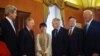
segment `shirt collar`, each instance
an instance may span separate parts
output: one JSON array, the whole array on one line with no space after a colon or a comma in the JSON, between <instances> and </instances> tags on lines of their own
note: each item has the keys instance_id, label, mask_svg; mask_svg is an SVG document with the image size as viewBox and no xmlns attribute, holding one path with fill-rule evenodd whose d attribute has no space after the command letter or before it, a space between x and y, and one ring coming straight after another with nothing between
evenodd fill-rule
<instances>
[{"instance_id":1,"label":"shirt collar","mask_svg":"<svg viewBox=\"0 0 100 56\"><path fill-rule=\"evenodd\" d=\"M57 27L58 33L61 27L59 27L58 28Z\"/></svg>"},{"instance_id":2,"label":"shirt collar","mask_svg":"<svg viewBox=\"0 0 100 56\"><path fill-rule=\"evenodd\" d=\"M93 20L92 18L90 21L85 24L90 25Z\"/></svg>"},{"instance_id":3,"label":"shirt collar","mask_svg":"<svg viewBox=\"0 0 100 56\"><path fill-rule=\"evenodd\" d=\"M6 15L6 19L11 23L12 23L12 20L8 17Z\"/></svg>"},{"instance_id":4,"label":"shirt collar","mask_svg":"<svg viewBox=\"0 0 100 56\"><path fill-rule=\"evenodd\" d=\"M71 29L73 31L75 27L74 25Z\"/></svg>"},{"instance_id":5,"label":"shirt collar","mask_svg":"<svg viewBox=\"0 0 100 56\"><path fill-rule=\"evenodd\" d=\"M26 27L28 30L29 32L31 30L27 25Z\"/></svg>"}]
</instances>

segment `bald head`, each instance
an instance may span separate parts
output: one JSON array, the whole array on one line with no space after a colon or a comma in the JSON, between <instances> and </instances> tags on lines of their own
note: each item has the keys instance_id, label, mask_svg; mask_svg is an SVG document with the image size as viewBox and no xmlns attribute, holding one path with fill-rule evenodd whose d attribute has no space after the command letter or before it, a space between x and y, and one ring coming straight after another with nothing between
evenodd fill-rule
<instances>
[{"instance_id":1,"label":"bald head","mask_svg":"<svg viewBox=\"0 0 100 56\"><path fill-rule=\"evenodd\" d=\"M92 19L93 19L93 12L90 10L84 10L83 12L83 16L85 20L87 23Z\"/></svg>"}]
</instances>

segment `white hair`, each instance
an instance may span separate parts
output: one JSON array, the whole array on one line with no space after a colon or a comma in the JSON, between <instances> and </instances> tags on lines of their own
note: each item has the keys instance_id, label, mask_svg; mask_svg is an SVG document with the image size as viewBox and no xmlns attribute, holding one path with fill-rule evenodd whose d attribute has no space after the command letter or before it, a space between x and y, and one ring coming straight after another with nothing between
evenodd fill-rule
<instances>
[{"instance_id":1,"label":"white hair","mask_svg":"<svg viewBox=\"0 0 100 56\"><path fill-rule=\"evenodd\" d=\"M12 5L8 5L5 9L5 15L8 15L9 13L13 13L18 9L16 7Z\"/></svg>"},{"instance_id":2,"label":"white hair","mask_svg":"<svg viewBox=\"0 0 100 56\"><path fill-rule=\"evenodd\" d=\"M82 12L92 14L94 13L90 10L85 10Z\"/></svg>"}]
</instances>

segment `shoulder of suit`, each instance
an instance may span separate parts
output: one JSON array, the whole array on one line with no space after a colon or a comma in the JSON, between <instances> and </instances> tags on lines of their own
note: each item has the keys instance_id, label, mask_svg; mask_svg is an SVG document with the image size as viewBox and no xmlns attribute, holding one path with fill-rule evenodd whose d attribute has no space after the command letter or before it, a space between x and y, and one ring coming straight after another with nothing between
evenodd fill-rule
<instances>
[{"instance_id":1,"label":"shoulder of suit","mask_svg":"<svg viewBox=\"0 0 100 56\"><path fill-rule=\"evenodd\" d=\"M91 24L92 25L96 28L97 27L99 27L100 29L100 21L97 21L93 20Z\"/></svg>"},{"instance_id":2,"label":"shoulder of suit","mask_svg":"<svg viewBox=\"0 0 100 56\"><path fill-rule=\"evenodd\" d=\"M75 27L76 31L81 32L83 32L83 29L78 27Z\"/></svg>"},{"instance_id":3,"label":"shoulder of suit","mask_svg":"<svg viewBox=\"0 0 100 56\"><path fill-rule=\"evenodd\" d=\"M75 28L75 29L80 30L82 30L82 28L76 27Z\"/></svg>"},{"instance_id":4,"label":"shoulder of suit","mask_svg":"<svg viewBox=\"0 0 100 56\"><path fill-rule=\"evenodd\" d=\"M26 33L28 31L26 30L28 29L24 28L20 30L19 33Z\"/></svg>"},{"instance_id":5,"label":"shoulder of suit","mask_svg":"<svg viewBox=\"0 0 100 56\"><path fill-rule=\"evenodd\" d=\"M6 28L4 27L8 26L8 22L6 18L2 18L4 19L0 20L0 28Z\"/></svg>"},{"instance_id":6,"label":"shoulder of suit","mask_svg":"<svg viewBox=\"0 0 100 56\"><path fill-rule=\"evenodd\" d=\"M0 20L0 22L1 22L8 21L6 20L8 19L4 18Z\"/></svg>"},{"instance_id":7,"label":"shoulder of suit","mask_svg":"<svg viewBox=\"0 0 100 56\"><path fill-rule=\"evenodd\" d=\"M93 20L91 23L93 23L100 24L100 21Z\"/></svg>"},{"instance_id":8,"label":"shoulder of suit","mask_svg":"<svg viewBox=\"0 0 100 56\"><path fill-rule=\"evenodd\" d=\"M66 28L62 27L59 29L66 31L68 31Z\"/></svg>"},{"instance_id":9,"label":"shoulder of suit","mask_svg":"<svg viewBox=\"0 0 100 56\"><path fill-rule=\"evenodd\" d=\"M5 23L6 20L7 22L6 18L2 19L1 18L0 23Z\"/></svg>"},{"instance_id":10,"label":"shoulder of suit","mask_svg":"<svg viewBox=\"0 0 100 56\"><path fill-rule=\"evenodd\" d=\"M8 25L9 21L5 18L4 17L1 21L0 19L0 25L4 25L4 24Z\"/></svg>"},{"instance_id":11,"label":"shoulder of suit","mask_svg":"<svg viewBox=\"0 0 100 56\"><path fill-rule=\"evenodd\" d=\"M74 28L77 29L82 30L82 28L76 27Z\"/></svg>"}]
</instances>

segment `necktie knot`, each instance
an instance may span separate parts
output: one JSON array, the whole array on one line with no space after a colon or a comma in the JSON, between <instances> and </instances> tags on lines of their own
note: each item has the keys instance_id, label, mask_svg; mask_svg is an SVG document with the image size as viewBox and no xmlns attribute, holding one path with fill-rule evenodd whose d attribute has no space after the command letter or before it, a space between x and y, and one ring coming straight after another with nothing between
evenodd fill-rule
<instances>
[{"instance_id":1,"label":"necktie knot","mask_svg":"<svg viewBox=\"0 0 100 56\"><path fill-rule=\"evenodd\" d=\"M69 35L73 34L72 33L72 28L70 28L69 31Z\"/></svg>"},{"instance_id":2,"label":"necktie knot","mask_svg":"<svg viewBox=\"0 0 100 56\"><path fill-rule=\"evenodd\" d=\"M58 32L58 29L55 29L55 32Z\"/></svg>"},{"instance_id":3,"label":"necktie knot","mask_svg":"<svg viewBox=\"0 0 100 56\"><path fill-rule=\"evenodd\" d=\"M55 29L55 38L57 36L58 30L59 29Z\"/></svg>"}]
</instances>

